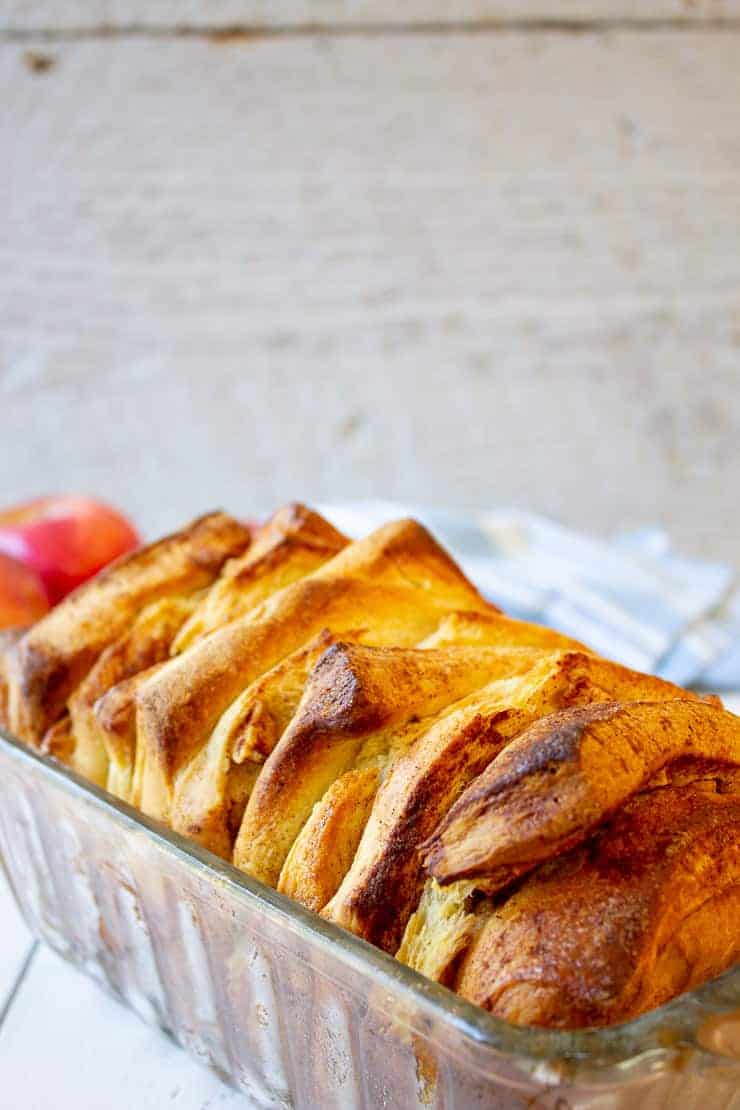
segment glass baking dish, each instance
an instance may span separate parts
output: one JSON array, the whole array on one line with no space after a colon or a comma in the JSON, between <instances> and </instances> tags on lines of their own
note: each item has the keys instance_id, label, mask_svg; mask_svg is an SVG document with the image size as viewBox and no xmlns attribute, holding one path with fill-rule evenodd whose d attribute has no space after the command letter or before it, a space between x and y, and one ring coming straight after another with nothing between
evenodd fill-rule
<instances>
[{"instance_id":1,"label":"glass baking dish","mask_svg":"<svg viewBox=\"0 0 740 1110\"><path fill-rule=\"evenodd\" d=\"M0 855L22 913L35 934L248 1095L258 1107L342 1108L533 1108L740 1108L740 968L636 1021L607 1030L568 1033L517 1028L500 1021L303 908L0 732Z\"/></svg>"}]
</instances>

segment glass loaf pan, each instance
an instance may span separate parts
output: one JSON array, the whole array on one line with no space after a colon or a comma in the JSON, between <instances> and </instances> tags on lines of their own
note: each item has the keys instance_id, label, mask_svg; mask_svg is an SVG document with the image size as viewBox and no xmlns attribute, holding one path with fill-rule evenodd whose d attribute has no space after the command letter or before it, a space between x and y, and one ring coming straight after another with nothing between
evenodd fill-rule
<instances>
[{"instance_id":1,"label":"glass loaf pan","mask_svg":"<svg viewBox=\"0 0 740 1110\"><path fill-rule=\"evenodd\" d=\"M0 732L0 854L20 909L33 932L148 1020L170 1033L182 1046L246 1092L257 1106L327 1110L435 1108L650 1108L740 1108L740 968L638 1020L610 1030L569 1033L515 1028L494 1018L154 822Z\"/></svg>"}]
</instances>

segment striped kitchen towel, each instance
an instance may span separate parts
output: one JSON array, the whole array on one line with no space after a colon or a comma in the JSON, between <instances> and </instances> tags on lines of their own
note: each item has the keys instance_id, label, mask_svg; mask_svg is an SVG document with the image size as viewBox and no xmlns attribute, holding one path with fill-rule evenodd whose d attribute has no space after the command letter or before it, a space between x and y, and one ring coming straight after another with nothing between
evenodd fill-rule
<instances>
[{"instance_id":1,"label":"striped kitchen towel","mask_svg":"<svg viewBox=\"0 0 740 1110\"><path fill-rule=\"evenodd\" d=\"M656 673L680 684L715 690L740 690L740 587L731 566L686 558L674 550L667 535L657 527L623 534L608 541L587 536L530 513L509 508L467 513L381 501L327 504L319 508L334 524L352 536L360 535L388 520L409 514L424 523L449 549L486 596L511 615L547 624L582 640L595 650L637 669Z\"/></svg>"}]
</instances>

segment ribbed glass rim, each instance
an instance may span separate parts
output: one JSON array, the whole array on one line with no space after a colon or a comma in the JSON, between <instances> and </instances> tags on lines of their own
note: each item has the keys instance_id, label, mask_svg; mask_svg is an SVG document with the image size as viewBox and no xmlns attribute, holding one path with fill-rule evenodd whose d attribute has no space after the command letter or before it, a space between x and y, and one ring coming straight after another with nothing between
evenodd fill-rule
<instances>
[{"instance_id":1,"label":"ribbed glass rim","mask_svg":"<svg viewBox=\"0 0 740 1110\"><path fill-rule=\"evenodd\" d=\"M0 727L0 749L17 762L28 765L66 793L81 798L104 813L112 820L145 832L164 850L182 863L219 880L219 885L263 910L268 918L278 918L294 932L355 970L372 975L374 985L385 988L397 1002L409 1002L429 1018L472 1040L476 1045L515 1060L521 1066L537 1067L546 1062L560 1065L571 1082L587 1069L590 1082L614 1082L617 1073L625 1080L638 1064L690 1048L710 1060L736 1069L740 1080L740 1059L713 1051L699 1040L700 1029L707 1020L722 1014L740 1014L740 964L712 981L628 1023L605 1028L568 1031L517 1027L497 1018L394 959L390 955L328 921L155 820L93 784L69 768L29 747Z\"/></svg>"}]
</instances>

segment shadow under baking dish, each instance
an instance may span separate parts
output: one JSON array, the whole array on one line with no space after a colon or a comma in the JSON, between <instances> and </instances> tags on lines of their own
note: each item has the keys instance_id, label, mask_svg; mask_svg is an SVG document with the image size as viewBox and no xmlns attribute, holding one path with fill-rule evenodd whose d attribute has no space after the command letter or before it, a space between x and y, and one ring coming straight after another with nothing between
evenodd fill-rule
<instances>
[{"instance_id":1,"label":"shadow under baking dish","mask_svg":"<svg viewBox=\"0 0 740 1110\"><path fill-rule=\"evenodd\" d=\"M264 1107L366 1108L567 1107L740 1107L740 968L630 1023L606 1029L571 1032L518 1028L495 1018L149 818L0 730L0 856L19 907L33 932L132 1007Z\"/></svg>"}]
</instances>

